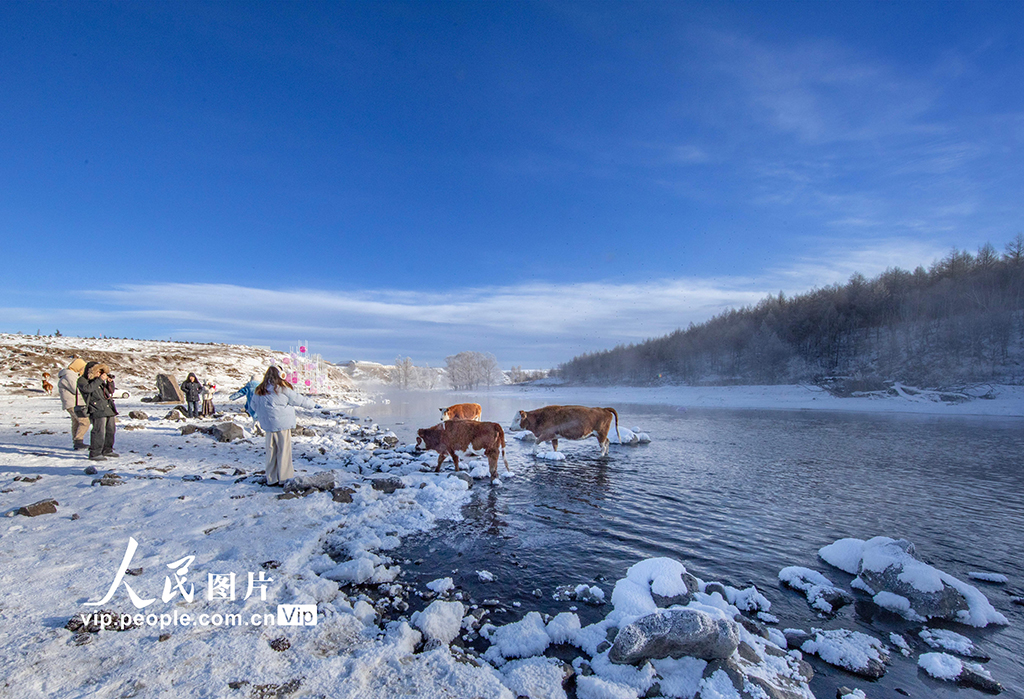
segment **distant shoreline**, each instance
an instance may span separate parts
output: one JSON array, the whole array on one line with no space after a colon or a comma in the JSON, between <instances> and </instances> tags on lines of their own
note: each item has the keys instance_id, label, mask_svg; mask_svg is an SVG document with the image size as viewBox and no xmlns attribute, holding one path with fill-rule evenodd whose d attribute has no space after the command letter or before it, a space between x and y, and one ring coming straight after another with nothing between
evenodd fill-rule
<instances>
[{"instance_id":1,"label":"distant shoreline","mask_svg":"<svg viewBox=\"0 0 1024 699\"><path fill-rule=\"evenodd\" d=\"M992 398L976 398L954 403L939 401L937 392L924 391L918 395L846 397L836 397L814 384L760 386L711 386L705 387L671 386L645 388L616 386L607 387L549 386L490 387L490 395L525 393L539 396L550 395L552 404L563 402L585 402L593 405L623 403L654 405L671 405L683 409L705 409L812 410L866 413L896 413L959 416L978 416L1024 418L1024 386L990 385Z\"/></svg>"}]
</instances>

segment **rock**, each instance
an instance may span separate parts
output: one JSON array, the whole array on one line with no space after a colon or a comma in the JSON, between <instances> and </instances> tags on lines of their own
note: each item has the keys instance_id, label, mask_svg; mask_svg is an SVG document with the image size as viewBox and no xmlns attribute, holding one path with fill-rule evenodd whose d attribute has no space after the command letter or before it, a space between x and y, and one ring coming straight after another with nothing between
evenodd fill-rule
<instances>
[{"instance_id":1,"label":"rock","mask_svg":"<svg viewBox=\"0 0 1024 699\"><path fill-rule=\"evenodd\" d=\"M308 476L296 476L285 481L282 485L284 492L319 491L327 491L332 490L335 486L335 475L333 471L324 471Z\"/></svg>"},{"instance_id":2,"label":"rock","mask_svg":"<svg viewBox=\"0 0 1024 699\"><path fill-rule=\"evenodd\" d=\"M108 473L97 479L93 479L91 485L112 486L119 486L124 484L125 482L117 473Z\"/></svg>"},{"instance_id":3,"label":"rock","mask_svg":"<svg viewBox=\"0 0 1024 699\"><path fill-rule=\"evenodd\" d=\"M633 664L656 658L691 656L707 660L726 658L735 651L739 643L739 630L734 622L715 618L705 612L687 608L656 613L644 617L620 629L608 657L611 662L619 664Z\"/></svg>"},{"instance_id":4,"label":"rock","mask_svg":"<svg viewBox=\"0 0 1024 699\"><path fill-rule=\"evenodd\" d=\"M181 406L176 406L165 415L164 419L174 421L183 421L187 418Z\"/></svg>"},{"instance_id":5,"label":"rock","mask_svg":"<svg viewBox=\"0 0 1024 699\"><path fill-rule=\"evenodd\" d=\"M718 592L723 599L727 599L727 593L725 587L721 583L715 582L710 582L705 585L704 592L709 595Z\"/></svg>"},{"instance_id":6,"label":"rock","mask_svg":"<svg viewBox=\"0 0 1024 699\"><path fill-rule=\"evenodd\" d=\"M278 699L293 693L298 690L302 682L301 678L296 678L282 684L253 685L249 696L253 699Z\"/></svg>"},{"instance_id":7,"label":"rock","mask_svg":"<svg viewBox=\"0 0 1024 699\"><path fill-rule=\"evenodd\" d=\"M806 641L812 638L811 634L809 634L801 630L788 628L784 630L784 632L788 648L799 648Z\"/></svg>"},{"instance_id":8,"label":"rock","mask_svg":"<svg viewBox=\"0 0 1024 699\"><path fill-rule=\"evenodd\" d=\"M79 514L77 513L75 513L71 515L70 519L73 521L78 520L81 518Z\"/></svg>"},{"instance_id":9,"label":"rock","mask_svg":"<svg viewBox=\"0 0 1024 699\"><path fill-rule=\"evenodd\" d=\"M860 699L866 696L862 691L849 688L845 686L841 686L837 688L836 695L836 699ZM856 693L860 691L860 694Z\"/></svg>"},{"instance_id":10,"label":"rock","mask_svg":"<svg viewBox=\"0 0 1024 699\"><path fill-rule=\"evenodd\" d=\"M1002 692L1002 688L1001 684L985 674L970 667L968 663L965 663L960 674L956 679L956 685L974 689L990 694L998 694Z\"/></svg>"},{"instance_id":11,"label":"rock","mask_svg":"<svg viewBox=\"0 0 1024 699\"><path fill-rule=\"evenodd\" d=\"M746 629L750 633L761 637L767 640L770 640L770 636L766 628L760 623L741 614L736 614L734 620Z\"/></svg>"},{"instance_id":12,"label":"rock","mask_svg":"<svg viewBox=\"0 0 1024 699\"><path fill-rule=\"evenodd\" d=\"M240 439L244 439L245 435L242 427L235 423L231 421L214 424L210 429L210 434L219 442L229 442Z\"/></svg>"},{"instance_id":13,"label":"rock","mask_svg":"<svg viewBox=\"0 0 1024 699\"><path fill-rule=\"evenodd\" d=\"M203 480L202 476L197 474L190 474L182 476L181 480L183 481L194 482Z\"/></svg>"},{"instance_id":14,"label":"rock","mask_svg":"<svg viewBox=\"0 0 1024 699\"><path fill-rule=\"evenodd\" d=\"M84 470L84 475L94 475L98 473L98 469L93 465L88 465Z\"/></svg>"},{"instance_id":15,"label":"rock","mask_svg":"<svg viewBox=\"0 0 1024 699\"><path fill-rule=\"evenodd\" d=\"M292 427L291 432L292 436L310 436L308 437L316 436L316 432L310 428L302 426L297 426L293 428Z\"/></svg>"},{"instance_id":16,"label":"rock","mask_svg":"<svg viewBox=\"0 0 1024 699\"><path fill-rule=\"evenodd\" d=\"M466 482L469 488L473 488L473 478L469 474L462 471L459 471L452 474L455 477Z\"/></svg>"},{"instance_id":17,"label":"rock","mask_svg":"<svg viewBox=\"0 0 1024 699\"><path fill-rule=\"evenodd\" d=\"M389 494L393 493L396 490L406 488L405 484L397 477L388 477L384 478L375 478L370 480L373 489Z\"/></svg>"},{"instance_id":18,"label":"rock","mask_svg":"<svg viewBox=\"0 0 1024 699\"><path fill-rule=\"evenodd\" d=\"M102 609L90 614L83 614L89 622L84 621L82 614L77 614L69 619L64 628L76 634L98 633L103 630L125 631L136 627L130 614L122 614L106 609Z\"/></svg>"},{"instance_id":19,"label":"rock","mask_svg":"<svg viewBox=\"0 0 1024 699\"><path fill-rule=\"evenodd\" d=\"M341 487L332 489L332 497L334 502L345 503L351 503L353 500L352 496L355 492L354 489L345 487Z\"/></svg>"},{"instance_id":20,"label":"rock","mask_svg":"<svg viewBox=\"0 0 1024 699\"><path fill-rule=\"evenodd\" d=\"M199 425L191 424L186 424L180 428L180 432L182 436L186 436L200 431Z\"/></svg>"},{"instance_id":21,"label":"rock","mask_svg":"<svg viewBox=\"0 0 1024 699\"><path fill-rule=\"evenodd\" d=\"M282 652L290 648L290 643L287 638L282 636L271 640L268 643L270 647L274 650L278 652Z\"/></svg>"},{"instance_id":22,"label":"rock","mask_svg":"<svg viewBox=\"0 0 1024 699\"><path fill-rule=\"evenodd\" d=\"M377 439L378 443L385 448L392 449L398 445L400 439L393 432L389 432Z\"/></svg>"},{"instance_id":23,"label":"rock","mask_svg":"<svg viewBox=\"0 0 1024 699\"><path fill-rule=\"evenodd\" d=\"M46 499L32 504L20 507L17 513L24 516L33 517L40 515L56 513L58 504L59 504L55 499Z\"/></svg>"},{"instance_id":24,"label":"rock","mask_svg":"<svg viewBox=\"0 0 1024 699\"><path fill-rule=\"evenodd\" d=\"M174 375L162 374L158 374L156 381L158 394L157 398L159 402L172 402L183 403L185 398Z\"/></svg>"},{"instance_id":25,"label":"rock","mask_svg":"<svg viewBox=\"0 0 1024 699\"><path fill-rule=\"evenodd\" d=\"M148 420L149 417L147 413L142 411L134 410L129 412L129 418L137 420Z\"/></svg>"}]
</instances>

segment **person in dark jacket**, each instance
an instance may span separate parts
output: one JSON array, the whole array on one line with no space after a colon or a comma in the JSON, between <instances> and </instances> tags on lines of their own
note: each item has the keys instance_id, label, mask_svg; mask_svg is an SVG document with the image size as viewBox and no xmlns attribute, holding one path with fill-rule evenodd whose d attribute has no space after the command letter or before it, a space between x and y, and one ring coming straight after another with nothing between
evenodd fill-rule
<instances>
[{"instance_id":1,"label":"person in dark jacket","mask_svg":"<svg viewBox=\"0 0 1024 699\"><path fill-rule=\"evenodd\" d=\"M119 456L113 449L116 427L116 410L110 397L113 391L113 380L106 365L95 362L89 362L84 369L83 375L78 378L77 387L87 406L88 415L92 423L89 450L89 459L100 461Z\"/></svg>"},{"instance_id":2,"label":"person in dark jacket","mask_svg":"<svg viewBox=\"0 0 1024 699\"><path fill-rule=\"evenodd\" d=\"M186 400L187 405L186 416L190 418L195 418L199 417L200 411L200 405L204 388L202 383L199 381L194 373L189 373L188 377L180 386Z\"/></svg>"}]
</instances>

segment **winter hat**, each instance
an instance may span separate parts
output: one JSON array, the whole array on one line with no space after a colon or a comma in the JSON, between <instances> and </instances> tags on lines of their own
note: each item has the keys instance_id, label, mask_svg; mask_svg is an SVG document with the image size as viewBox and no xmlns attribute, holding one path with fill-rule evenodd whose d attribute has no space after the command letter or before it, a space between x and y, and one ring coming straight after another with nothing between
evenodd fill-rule
<instances>
[{"instance_id":1,"label":"winter hat","mask_svg":"<svg viewBox=\"0 0 1024 699\"><path fill-rule=\"evenodd\" d=\"M69 369L80 375L83 373L86 366L86 362L81 358L76 356L68 366Z\"/></svg>"}]
</instances>

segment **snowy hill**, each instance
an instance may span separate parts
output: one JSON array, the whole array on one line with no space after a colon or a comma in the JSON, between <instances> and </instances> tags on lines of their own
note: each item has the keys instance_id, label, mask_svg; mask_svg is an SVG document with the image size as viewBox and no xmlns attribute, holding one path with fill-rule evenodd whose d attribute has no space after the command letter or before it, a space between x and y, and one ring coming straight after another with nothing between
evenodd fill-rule
<instances>
[{"instance_id":1,"label":"snowy hill","mask_svg":"<svg viewBox=\"0 0 1024 699\"><path fill-rule=\"evenodd\" d=\"M287 354L264 348L239 345L213 344L109 338L88 338L0 334L0 387L12 393L32 394L41 392L42 372L51 374L50 382L56 385L56 374L69 363L74 356L106 363L115 375L118 388L130 391L135 396L141 397L155 393L155 380L158 373L172 374L180 383L192 371L204 382L210 380L218 386L218 392L232 392L246 383L253 374L261 377L269 365L281 363ZM353 401L357 399L357 391L352 381L340 368L325 362L328 377L326 392L342 400Z\"/></svg>"}]
</instances>

